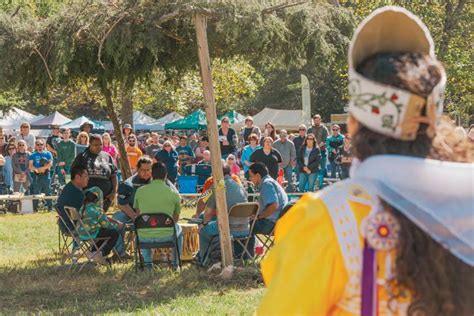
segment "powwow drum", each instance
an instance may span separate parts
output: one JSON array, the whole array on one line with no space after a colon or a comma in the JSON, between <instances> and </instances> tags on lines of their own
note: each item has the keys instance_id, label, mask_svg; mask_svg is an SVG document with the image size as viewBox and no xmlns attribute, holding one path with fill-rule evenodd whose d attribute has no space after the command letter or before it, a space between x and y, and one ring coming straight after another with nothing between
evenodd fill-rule
<instances>
[{"instance_id":1,"label":"powwow drum","mask_svg":"<svg viewBox=\"0 0 474 316\"><path fill-rule=\"evenodd\" d=\"M183 252L180 258L184 261L191 261L197 254L199 250L199 233L197 224L187 223L180 223L183 233Z\"/></svg>"}]
</instances>

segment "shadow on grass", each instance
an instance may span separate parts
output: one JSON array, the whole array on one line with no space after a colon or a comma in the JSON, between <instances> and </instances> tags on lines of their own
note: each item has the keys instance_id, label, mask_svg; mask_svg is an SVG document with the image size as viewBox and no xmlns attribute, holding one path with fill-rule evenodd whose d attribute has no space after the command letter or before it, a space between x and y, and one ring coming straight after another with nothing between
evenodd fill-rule
<instances>
[{"instance_id":1,"label":"shadow on grass","mask_svg":"<svg viewBox=\"0 0 474 316\"><path fill-rule=\"evenodd\" d=\"M254 268L246 268L237 270L231 280L223 280L205 270L189 265L184 267L180 273L167 269L160 269L153 271L134 272L133 263L123 264L115 264L110 270L103 267L88 269L81 272L70 272L63 268L52 257L44 257L34 261L12 267L0 267L0 313L10 314L19 313L85 314L130 312L139 310L144 311L168 304L173 304L174 299L180 302L190 301L191 306L200 302L205 296L225 296L231 292L242 292L243 296L248 291L262 287L259 272Z\"/></svg>"}]
</instances>

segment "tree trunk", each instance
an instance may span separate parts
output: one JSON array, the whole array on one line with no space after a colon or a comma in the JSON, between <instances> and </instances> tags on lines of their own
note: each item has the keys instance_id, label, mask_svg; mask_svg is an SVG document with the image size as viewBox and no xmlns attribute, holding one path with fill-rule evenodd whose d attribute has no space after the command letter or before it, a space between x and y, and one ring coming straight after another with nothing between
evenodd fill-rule
<instances>
[{"instance_id":1,"label":"tree trunk","mask_svg":"<svg viewBox=\"0 0 474 316\"><path fill-rule=\"evenodd\" d=\"M102 88L102 93L104 96L106 102L106 106L108 114L113 125L114 131L118 145L119 155L119 161L123 179L128 179L131 175L131 171L130 166L128 160L120 124L114 106L112 98L112 94L109 88Z\"/></svg>"},{"instance_id":2,"label":"tree trunk","mask_svg":"<svg viewBox=\"0 0 474 316\"><path fill-rule=\"evenodd\" d=\"M129 124L133 126L133 103L132 99L130 95L132 93L124 93L122 97L122 108L121 112L122 126L124 125L122 124Z\"/></svg>"},{"instance_id":3,"label":"tree trunk","mask_svg":"<svg viewBox=\"0 0 474 316\"><path fill-rule=\"evenodd\" d=\"M207 26L206 17L197 12L194 17L198 47L198 51L205 104L210 149L211 155L212 173L214 181L214 192L216 200L217 212L222 261L222 267L225 268L233 265L232 244L231 244L229 223L226 200L226 196L221 159L221 152L218 138L217 117L213 89L207 34Z\"/></svg>"},{"instance_id":4,"label":"tree trunk","mask_svg":"<svg viewBox=\"0 0 474 316\"><path fill-rule=\"evenodd\" d=\"M452 36L453 36L452 32L457 26L459 18L462 12L467 1L465 0L459 0L458 4L454 7L453 1L447 0L445 7L445 16L443 28L443 32L439 46L438 56L441 58L446 54L449 48L449 44Z\"/></svg>"}]
</instances>

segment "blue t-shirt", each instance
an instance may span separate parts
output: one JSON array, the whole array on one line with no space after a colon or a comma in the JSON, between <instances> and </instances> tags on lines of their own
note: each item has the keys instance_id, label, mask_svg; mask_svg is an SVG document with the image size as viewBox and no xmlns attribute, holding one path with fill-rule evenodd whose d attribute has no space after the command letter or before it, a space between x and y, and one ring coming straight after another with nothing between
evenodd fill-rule
<instances>
[{"instance_id":1,"label":"blue t-shirt","mask_svg":"<svg viewBox=\"0 0 474 316\"><path fill-rule=\"evenodd\" d=\"M280 186L278 182L271 177L272 176L266 175L262 180L260 187L260 195L259 199L260 209L259 213L263 212L266 207L271 204L276 203L278 204L278 209L270 216L266 219L276 222L278 219L282 210L288 202L288 197L284 189Z\"/></svg>"},{"instance_id":2,"label":"blue t-shirt","mask_svg":"<svg viewBox=\"0 0 474 316\"><path fill-rule=\"evenodd\" d=\"M42 167L50 161L54 160L52 154L48 151L36 152L36 151L31 154L30 153L29 160L32 161L33 161L33 165L35 168L39 168Z\"/></svg>"}]
</instances>

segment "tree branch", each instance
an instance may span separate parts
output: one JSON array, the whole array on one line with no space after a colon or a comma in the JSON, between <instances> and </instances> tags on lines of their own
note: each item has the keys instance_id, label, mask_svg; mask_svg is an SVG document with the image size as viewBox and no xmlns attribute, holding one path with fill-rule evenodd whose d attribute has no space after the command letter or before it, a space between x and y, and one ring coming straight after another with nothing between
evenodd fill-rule
<instances>
[{"instance_id":1,"label":"tree branch","mask_svg":"<svg viewBox=\"0 0 474 316\"><path fill-rule=\"evenodd\" d=\"M277 5L267 8L266 8L261 11L263 15L264 14L269 14L275 11L291 7L303 4L307 2L308 1L299 1L301 2L289 3L287 2Z\"/></svg>"},{"instance_id":2,"label":"tree branch","mask_svg":"<svg viewBox=\"0 0 474 316\"><path fill-rule=\"evenodd\" d=\"M106 39L110 34L119 22L120 23L128 14L128 12L127 12L118 19L113 24L108 30L100 42L99 48L98 51L98 62L101 66L104 70L105 69L105 65L103 63L101 59L101 56L103 45Z\"/></svg>"},{"instance_id":3,"label":"tree branch","mask_svg":"<svg viewBox=\"0 0 474 316\"><path fill-rule=\"evenodd\" d=\"M43 62L47 72L48 76L51 81L53 80L52 76L47 63L44 57L39 50L35 47L33 47L33 50L39 55Z\"/></svg>"}]
</instances>

